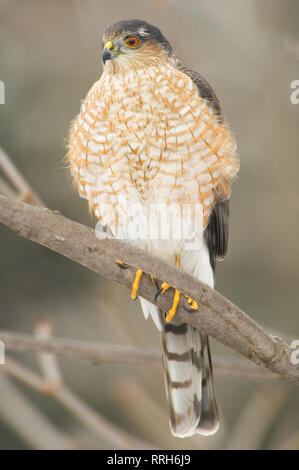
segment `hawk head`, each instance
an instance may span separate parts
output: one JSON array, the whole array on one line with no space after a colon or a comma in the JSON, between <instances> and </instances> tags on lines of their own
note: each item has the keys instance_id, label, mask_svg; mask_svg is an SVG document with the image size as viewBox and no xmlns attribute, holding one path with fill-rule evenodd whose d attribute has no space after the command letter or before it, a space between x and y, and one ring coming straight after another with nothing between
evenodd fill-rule
<instances>
[{"instance_id":1,"label":"hawk head","mask_svg":"<svg viewBox=\"0 0 299 470\"><path fill-rule=\"evenodd\" d=\"M103 47L102 59L104 66L113 69L113 71L141 67L148 65L153 65L158 62L167 60L176 64L178 61L170 44L158 28L142 20L134 19L117 22L111 25L105 30L103 38Z\"/></svg>"}]
</instances>

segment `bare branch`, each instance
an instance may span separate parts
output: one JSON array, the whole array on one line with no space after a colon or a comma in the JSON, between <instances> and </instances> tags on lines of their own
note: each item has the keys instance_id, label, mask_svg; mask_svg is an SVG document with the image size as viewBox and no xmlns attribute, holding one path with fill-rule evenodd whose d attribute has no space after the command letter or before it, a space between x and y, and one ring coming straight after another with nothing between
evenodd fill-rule
<instances>
[{"instance_id":1,"label":"bare branch","mask_svg":"<svg viewBox=\"0 0 299 470\"><path fill-rule=\"evenodd\" d=\"M48 353L41 350L38 354L38 358L40 365L44 378L53 388L57 388L63 383L57 361L56 356ZM37 323L35 330L35 334L38 339L42 341L45 341L51 338L52 330L52 325L50 321L46 320L42 320Z\"/></svg>"},{"instance_id":2,"label":"bare branch","mask_svg":"<svg viewBox=\"0 0 299 470\"><path fill-rule=\"evenodd\" d=\"M8 179L17 190L20 194L21 200L30 204L44 206L44 204L31 187L17 168L4 150L0 146L0 168L7 177ZM7 186L5 189L7 190Z\"/></svg>"},{"instance_id":3,"label":"bare branch","mask_svg":"<svg viewBox=\"0 0 299 470\"><path fill-rule=\"evenodd\" d=\"M98 240L91 229L69 220L58 213L43 208L32 206L16 201L11 201L0 195L0 222L9 227L21 236L47 247L130 289L135 275L135 268L141 269L146 273L152 274L155 278L166 282L193 298L200 306L199 311L188 312L183 308L189 305L181 301L178 308L177 315L184 321L212 336L220 342L256 363L299 385L299 366L292 364L290 358L292 351L288 344L281 339L269 334L235 305L216 291L180 270L166 263L160 259L130 245L117 240ZM172 303L172 293L170 289L155 301L156 288L152 282L149 275L143 274L139 294L144 298L154 303L164 311L168 311ZM120 259L129 265L128 269L122 269L115 263L115 259Z\"/></svg>"},{"instance_id":4,"label":"bare branch","mask_svg":"<svg viewBox=\"0 0 299 470\"><path fill-rule=\"evenodd\" d=\"M0 194L2 194L7 197L11 199L17 199L18 197L18 196L12 188L6 181L4 178L0 177Z\"/></svg>"},{"instance_id":5,"label":"bare branch","mask_svg":"<svg viewBox=\"0 0 299 470\"><path fill-rule=\"evenodd\" d=\"M9 378L2 373L0 376L0 391L1 395L0 406L0 417L28 444L35 449L44 450L53 450L74 449L76 446L69 437L54 426L46 416L39 411L37 407L16 388Z\"/></svg>"},{"instance_id":6,"label":"bare branch","mask_svg":"<svg viewBox=\"0 0 299 470\"><path fill-rule=\"evenodd\" d=\"M146 448L148 449L153 447L142 441L131 436L109 421L103 416L93 410L90 406L85 403L63 383L56 355L42 352L38 354L45 380L53 390L52 395L84 425L92 429L97 434L111 442L118 447L126 449L135 448L142 449ZM36 331L37 337L43 341L51 340L52 328L50 321L44 320L37 324Z\"/></svg>"},{"instance_id":7,"label":"bare branch","mask_svg":"<svg viewBox=\"0 0 299 470\"><path fill-rule=\"evenodd\" d=\"M131 436L130 434L124 431L94 410L77 396L68 388L64 386L59 389L55 396L58 401L75 416L87 427L94 431L98 435L106 439L118 448L123 449L155 449L159 448L153 444L152 445L136 437Z\"/></svg>"},{"instance_id":8,"label":"bare branch","mask_svg":"<svg viewBox=\"0 0 299 470\"><path fill-rule=\"evenodd\" d=\"M16 361L9 358L1 370L7 373L38 392L49 396L58 402L77 418L84 426L92 430L98 436L110 442L119 448L124 449L152 449L156 447L130 435L111 422L106 418L94 410L73 393L64 383L57 384L49 381L49 377L42 378L37 374L26 367L20 364ZM25 428L27 430L29 420L26 421ZM9 397L5 403L7 404ZM1 405L0 407L0 415L1 413Z\"/></svg>"},{"instance_id":9,"label":"bare branch","mask_svg":"<svg viewBox=\"0 0 299 470\"><path fill-rule=\"evenodd\" d=\"M6 350L24 351L49 353L70 358L88 360L94 363L113 364L141 366L157 364L161 364L161 352L156 350L144 349L139 348L115 345L110 344L86 342L75 340L55 338L42 339L26 334L5 331L0 330L0 340L4 342Z\"/></svg>"},{"instance_id":10,"label":"bare branch","mask_svg":"<svg viewBox=\"0 0 299 470\"><path fill-rule=\"evenodd\" d=\"M108 344L98 342L94 343L60 338L37 338L31 335L0 330L0 340L4 342L7 351L21 351L50 353L58 356L67 357L72 359L87 360L95 364L114 364L130 366L155 366L161 364L161 351L153 349L146 349ZM213 368L217 375L223 377L241 377L268 379L277 379L279 376L261 368L257 368L241 359L230 357L231 358L218 357L213 355Z\"/></svg>"}]
</instances>

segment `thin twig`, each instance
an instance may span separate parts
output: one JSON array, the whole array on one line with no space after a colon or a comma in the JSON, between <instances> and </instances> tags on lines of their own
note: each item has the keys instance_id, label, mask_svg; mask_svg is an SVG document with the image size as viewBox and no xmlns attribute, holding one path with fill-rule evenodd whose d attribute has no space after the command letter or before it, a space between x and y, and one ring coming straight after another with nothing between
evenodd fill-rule
<instances>
[{"instance_id":1,"label":"thin twig","mask_svg":"<svg viewBox=\"0 0 299 470\"><path fill-rule=\"evenodd\" d=\"M119 428L86 404L78 397L63 383L58 384L49 382L48 376L44 379L26 367L8 357L5 365L1 366L1 370L9 374L23 383L40 393L47 395L58 402L70 412L85 426L91 430L102 439L106 440L121 449L152 449L156 447L139 439L134 437Z\"/></svg>"},{"instance_id":2,"label":"thin twig","mask_svg":"<svg viewBox=\"0 0 299 470\"><path fill-rule=\"evenodd\" d=\"M0 404L0 416L22 439L22 440L35 449L44 450L63 450L76 448L76 444L67 435L56 428L44 414L24 395L14 385L9 378L2 373L0 376L0 393L1 397Z\"/></svg>"},{"instance_id":3,"label":"thin twig","mask_svg":"<svg viewBox=\"0 0 299 470\"><path fill-rule=\"evenodd\" d=\"M63 384L62 378L56 357L55 355L45 352L41 350L37 355L44 378L48 384L49 383L55 389ZM37 323L35 330L35 334L38 339L42 341L46 341L51 338L52 332L52 325L50 321L46 320L42 320Z\"/></svg>"},{"instance_id":4,"label":"thin twig","mask_svg":"<svg viewBox=\"0 0 299 470\"><path fill-rule=\"evenodd\" d=\"M5 180L4 178L0 177L0 194L1 194L11 199L17 199L18 197L18 196L12 188Z\"/></svg>"},{"instance_id":5,"label":"thin twig","mask_svg":"<svg viewBox=\"0 0 299 470\"><path fill-rule=\"evenodd\" d=\"M31 335L0 330L0 340L4 342L7 351L19 351L51 353L56 355L73 359L86 360L90 361L95 364L114 364L130 366L155 366L161 364L161 351L153 349L146 349L101 343L102 342L94 343L62 338L37 338ZM257 368L241 359L230 357L220 357L213 355L213 368L216 375L223 377L244 377L256 379L277 379L279 376L261 368Z\"/></svg>"},{"instance_id":6,"label":"thin twig","mask_svg":"<svg viewBox=\"0 0 299 470\"><path fill-rule=\"evenodd\" d=\"M37 352L45 352L72 358L77 359L89 360L94 363L116 364L125 365L143 366L161 363L161 351L116 345L101 343L92 343L75 340L55 338L42 339L26 334L10 332L0 330L0 340L4 342L6 350L13 350Z\"/></svg>"},{"instance_id":7,"label":"thin twig","mask_svg":"<svg viewBox=\"0 0 299 470\"><path fill-rule=\"evenodd\" d=\"M94 410L73 393L68 387L61 387L55 397L60 403L81 421L81 423L92 430L97 434L120 449L157 449L158 447L152 444L152 445L142 440L132 436L112 423L102 415L101 415Z\"/></svg>"},{"instance_id":8,"label":"thin twig","mask_svg":"<svg viewBox=\"0 0 299 470\"><path fill-rule=\"evenodd\" d=\"M32 206L0 196L0 222L9 227L21 236L45 246L128 288L130 288L135 277L135 268L141 269L146 273L142 277L139 293L142 297L154 303L164 311L168 311L172 303L173 292L169 289L165 294L161 295L155 300L156 288L148 274L152 274L156 279L165 281L191 297L201 306L198 311L188 312L183 308L190 306L183 300L179 303L176 315L184 321L212 336L225 345L246 357L250 360L299 385L299 366L292 363L291 358L292 350L288 344L281 339L269 334L240 309L218 292L180 270L144 251L118 240L98 240L92 230L70 220L55 212L43 208ZM127 269L122 269L115 263L115 259L120 259L129 265Z\"/></svg>"},{"instance_id":9,"label":"thin twig","mask_svg":"<svg viewBox=\"0 0 299 470\"><path fill-rule=\"evenodd\" d=\"M44 206L44 203L34 191L4 150L0 146L0 168L20 194L21 200L30 204Z\"/></svg>"},{"instance_id":10,"label":"thin twig","mask_svg":"<svg viewBox=\"0 0 299 470\"><path fill-rule=\"evenodd\" d=\"M63 383L62 377L56 356L48 353L40 352L38 355L46 383L50 386L50 390L52 390L52 396L56 398L58 402L71 412L83 425L90 428L101 437L103 437L113 444L120 448L125 449L137 448L140 449L148 449L153 447L142 441L131 436L112 423L103 416L96 412L89 406L85 403ZM46 320L41 320L36 327L36 334L37 338L46 341L51 339L52 329L52 325L50 321Z\"/></svg>"}]
</instances>

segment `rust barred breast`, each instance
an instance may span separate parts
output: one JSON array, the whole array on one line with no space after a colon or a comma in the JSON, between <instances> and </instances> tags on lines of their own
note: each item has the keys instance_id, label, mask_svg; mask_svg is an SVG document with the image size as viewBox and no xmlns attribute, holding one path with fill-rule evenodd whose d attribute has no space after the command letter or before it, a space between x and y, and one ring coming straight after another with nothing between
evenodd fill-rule
<instances>
[{"instance_id":1,"label":"rust barred breast","mask_svg":"<svg viewBox=\"0 0 299 470\"><path fill-rule=\"evenodd\" d=\"M83 103L79 114L72 125L68 154L71 164L71 170L79 189L80 194L87 199L100 220L109 225L113 213L102 211L100 206L114 208L120 203L119 196L126 196L128 203L140 202L179 203L199 203L202 207L203 228L207 223L213 206L217 200L230 197L230 182L237 172L239 167L235 142L227 126L215 114L208 101L201 97L195 84L184 72L169 66L155 66L112 75L104 72L100 79L94 84Z\"/></svg>"}]
</instances>

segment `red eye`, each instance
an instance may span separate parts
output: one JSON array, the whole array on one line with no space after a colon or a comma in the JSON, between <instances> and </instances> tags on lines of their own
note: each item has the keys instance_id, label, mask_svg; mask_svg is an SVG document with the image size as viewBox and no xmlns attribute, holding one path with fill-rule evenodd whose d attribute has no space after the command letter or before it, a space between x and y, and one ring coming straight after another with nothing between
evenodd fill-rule
<instances>
[{"instance_id":1,"label":"red eye","mask_svg":"<svg viewBox=\"0 0 299 470\"><path fill-rule=\"evenodd\" d=\"M125 45L129 47L134 48L138 46L140 41L139 40L138 38L134 36L130 36L130 38L129 36L125 42Z\"/></svg>"}]
</instances>

